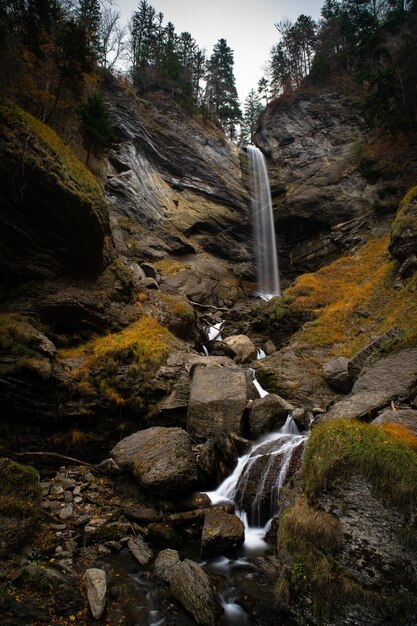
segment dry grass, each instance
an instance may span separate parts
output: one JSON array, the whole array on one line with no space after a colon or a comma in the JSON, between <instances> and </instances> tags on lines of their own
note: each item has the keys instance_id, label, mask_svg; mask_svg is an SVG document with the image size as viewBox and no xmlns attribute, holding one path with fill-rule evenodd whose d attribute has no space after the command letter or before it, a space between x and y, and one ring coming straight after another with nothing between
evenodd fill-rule
<instances>
[{"instance_id":1,"label":"dry grass","mask_svg":"<svg viewBox=\"0 0 417 626\"><path fill-rule=\"evenodd\" d=\"M291 300L291 308L309 310L315 317L314 321L306 323L296 336L300 349L326 348L330 355L341 355L350 356L369 343L373 337L395 327L403 329L403 337L398 348L417 344L417 299L414 292L417 287L417 275L410 279L400 288L395 288L398 264L389 257L388 250L389 237L386 235L369 242L354 255L343 257L312 274L306 274L297 278L295 282L285 293Z\"/></svg>"}]
</instances>

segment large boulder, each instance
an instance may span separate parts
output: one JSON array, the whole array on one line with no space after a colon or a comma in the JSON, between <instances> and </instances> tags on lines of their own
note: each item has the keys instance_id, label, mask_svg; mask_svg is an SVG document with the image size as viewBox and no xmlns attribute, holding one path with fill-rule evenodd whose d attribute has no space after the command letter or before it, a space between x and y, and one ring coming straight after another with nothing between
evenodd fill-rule
<instances>
[{"instance_id":1,"label":"large boulder","mask_svg":"<svg viewBox=\"0 0 417 626\"><path fill-rule=\"evenodd\" d=\"M111 455L119 466L121 468L132 472L139 483L148 490L161 496L171 495L192 489L197 480L197 470L195 460L191 448L191 439L185 431L179 428L153 427L133 434L120 441L111 451Z\"/></svg>"},{"instance_id":2,"label":"large boulder","mask_svg":"<svg viewBox=\"0 0 417 626\"><path fill-rule=\"evenodd\" d=\"M417 410L409 408L400 408L396 410L385 410L372 421L372 424L380 426L389 423L399 424L407 428L417 435Z\"/></svg>"},{"instance_id":3,"label":"large boulder","mask_svg":"<svg viewBox=\"0 0 417 626\"><path fill-rule=\"evenodd\" d=\"M353 381L348 369L349 358L343 357L336 357L323 364L323 376L328 385L334 389L343 393L348 393L352 390Z\"/></svg>"},{"instance_id":4,"label":"large boulder","mask_svg":"<svg viewBox=\"0 0 417 626\"><path fill-rule=\"evenodd\" d=\"M199 367L195 368L191 387L187 419L187 430L194 436L205 438L227 432L241 433L243 412L245 408L247 397L247 384L244 372L236 367Z\"/></svg>"},{"instance_id":5,"label":"large boulder","mask_svg":"<svg viewBox=\"0 0 417 626\"><path fill-rule=\"evenodd\" d=\"M249 425L250 435L255 438L272 430L282 427L288 415L294 408L291 404L276 394L269 394L261 398L254 400L249 413Z\"/></svg>"},{"instance_id":6,"label":"large boulder","mask_svg":"<svg viewBox=\"0 0 417 626\"><path fill-rule=\"evenodd\" d=\"M170 588L172 594L194 618L197 623L203 626L215 626L220 609L215 600L212 586L207 575L201 567L196 563L187 559L175 566L170 579Z\"/></svg>"},{"instance_id":7,"label":"large boulder","mask_svg":"<svg viewBox=\"0 0 417 626\"><path fill-rule=\"evenodd\" d=\"M245 536L245 531L243 522L235 515L226 512L218 508L214 508L207 511L205 516L201 542L202 556L225 554L231 551L235 551L238 546L243 543Z\"/></svg>"},{"instance_id":8,"label":"large boulder","mask_svg":"<svg viewBox=\"0 0 417 626\"><path fill-rule=\"evenodd\" d=\"M256 359L257 350L255 346L249 338L245 335L235 335L228 337L224 339L224 343L231 347L235 354L235 361L238 363L248 363Z\"/></svg>"},{"instance_id":9,"label":"large boulder","mask_svg":"<svg viewBox=\"0 0 417 626\"><path fill-rule=\"evenodd\" d=\"M338 418L361 418L375 415L378 410L386 406L393 400L409 396L417 380L417 348L410 348L381 359L372 365L365 367L354 385L351 393L347 397L333 405L329 411L317 419L321 421Z\"/></svg>"},{"instance_id":10,"label":"large boulder","mask_svg":"<svg viewBox=\"0 0 417 626\"><path fill-rule=\"evenodd\" d=\"M105 571L97 568L91 568L86 570L84 577L89 605L94 619L98 620L103 614L106 602L107 580Z\"/></svg>"}]
</instances>

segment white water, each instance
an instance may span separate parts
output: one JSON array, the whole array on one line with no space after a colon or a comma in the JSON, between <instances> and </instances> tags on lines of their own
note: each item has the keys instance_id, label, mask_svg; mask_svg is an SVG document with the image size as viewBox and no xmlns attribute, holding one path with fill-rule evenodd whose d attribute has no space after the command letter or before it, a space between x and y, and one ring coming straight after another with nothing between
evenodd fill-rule
<instances>
[{"instance_id":1,"label":"white water","mask_svg":"<svg viewBox=\"0 0 417 626\"><path fill-rule=\"evenodd\" d=\"M248 368L248 369L251 374L253 378L253 383L258 393L260 398L262 398L269 394L270 393L263 389L259 382L256 378L256 374L254 369L250 368Z\"/></svg>"},{"instance_id":2,"label":"white water","mask_svg":"<svg viewBox=\"0 0 417 626\"><path fill-rule=\"evenodd\" d=\"M236 505L238 487L244 491L250 468L258 458L264 456L264 452L256 452L267 444L276 444L267 452L270 458L262 480L257 489L257 495L252 505L252 515L259 523L261 518L260 509L260 500L262 493L262 489L268 476L268 471L275 455L279 454L283 457L280 471L271 494L271 516L265 526L250 526L245 512L237 509L237 514L245 525L245 542L243 548L246 553L262 553L267 546L264 537L270 526L273 516L277 513L279 492L285 480L293 452L307 437L301 435L292 417L288 416L284 426L278 431L262 437L252 446L248 453L239 458L234 472L214 491L207 493L214 505L223 502L231 502Z\"/></svg>"},{"instance_id":3,"label":"white water","mask_svg":"<svg viewBox=\"0 0 417 626\"><path fill-rule=\"evenodd\" d=\"M222 324L223 326L224 321L221 321L216 324L207 328L207 336L209 341L215 340L222 341L221 330Z\"/></svg>"},{"instance_id":4,"label":"white water","mask_svg":"<svg viewBox=\"0 0 417 626\"><path fill-rule=\"evenodd\" d=\"M266 300L280 295L279 274L271 196L268 176L265 159L261 151L253 145L247 145L249 168L252 196L251 200L254 235L255 258L257 271L258 295Z\"/></svg>"},{"instance_id":5,"label":"white water","mask_svg":"<svg viewBox=\"0 0 417 626\"><path fill-rule=\"evenodd\" d=\"M260 349L257 349L256 359L258 360L262 359L266 357L266 353L262 349L258 348Z\"/></svg>"}]
</instances>

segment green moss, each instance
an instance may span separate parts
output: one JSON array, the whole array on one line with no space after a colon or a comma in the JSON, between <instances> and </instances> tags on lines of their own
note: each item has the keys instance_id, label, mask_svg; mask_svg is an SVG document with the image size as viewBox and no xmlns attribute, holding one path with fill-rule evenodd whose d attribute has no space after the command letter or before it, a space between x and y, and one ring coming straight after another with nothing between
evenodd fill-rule
<instances>
[{"instance_id":1,"label":"green moss","mask_svg":"<svg viewBox=\"0 0 417 626\"><path fill-rule=\"evenodd\" d=\"M319 492L328 487L336 480L348 480L352 473L358 473L369 481L376 496L406 512L413 509L417 504L417 451L403 440L378 427L349 420L333 420L314 427L309 440L303 462L303 476L306 492L310 499L314 499Z\"/></svg>"},{"instance_id":2,"label":"green moss","mask_svg":"<svg viewBox=\"0 0 417 626\"><path fill-rule=\"evenodd\" d=\"M90 535L89 540L90 543L98 543L108 541L118 541L126 535L126 530L124 527L117 524L107 524L109 525L104 525L98 528Z\"/></svg>"},{"instance_id":3,"label":"green moss","mask_svg":"<svg viewBox=\"0 0 417 626\"><path fill-rule=\"evenodd\" d=\"M40 500L41 496L38 473L31 467L22 465L5 458L0 458L0 557L9 556L18 550L32 535L41 514Z\"/></svg>"},{"instance_id":4,"label":"green moss","mask_svg":"<svg viewBox=\"0 0 417 626\"><path fill-rule=\"evenodd\" d=\"M33 326L34 320L25 317L16 313L0 314L0 356L2 352L5 358L0 364L0 375L4 376L18 373L24 371L31 371L35 373L44 380L49 379L51 374L51 365L50 360L39 350L40 338L40 332Z\"/></svg>"},{"instance_id":5,"label":"green moss","mask_svg":"<svg viewBox=\"0 0 417 626\"><path fill-rule=\"evenodd\" d=\"M33 116L12 103L4 100L0 102L0 138L5 139L7 147L16 157L29 164L37 171L42 171L42 175L51 178L54 184L77 196L84 207L99 220L103 230L107 230L109 216L108 207L101 186L91 173L76 157L52 129Z\"/></svg>"},{"instance_id":6,"label":"green moss","mask_svg":"<svg viewBox=\"0 0 417 626\"><path fill-rule=\"evenodd\" d=\"M406 231L410 230L415 233L417 233L417 186L415 186L405 195L401 202L397 213L391 228L392 236L395 237L399 237Z\"/></svg>"}]
</instances>

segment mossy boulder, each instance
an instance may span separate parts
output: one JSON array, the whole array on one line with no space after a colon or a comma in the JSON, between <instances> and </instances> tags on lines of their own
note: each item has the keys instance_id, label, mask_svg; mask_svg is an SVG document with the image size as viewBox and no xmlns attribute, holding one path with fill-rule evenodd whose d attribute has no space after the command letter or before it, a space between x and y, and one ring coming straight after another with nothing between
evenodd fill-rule
<instances>
[{"instance_id":1,"label":"mossy boulder","mask_svg":"<svg viewBox=\"0 0 417 626\"><path fill-rule=\"evenodd\" d=\"M389 250L392 256L402 262L406 260L409 256L417 253L417 185L407 193L402 200L391 229L391 241L389 246Z\"/></svg>"},{"instance_id":2,"label":"mossy boulder","mask_svg":"<svg viewBox=\"0 0 417 626\"><path fill-rule=\"evenodd\" d=\"M349 420L336 420L313 428L304 458L302 471L303 495L281 516L278 547L293 558L277 585L278 599L289 606L301 618L325 625L355 623L365 623L376 626L387 623L404 624L415 623L417 618L417 598L415 592L417 556L414 522L417 508L417 438L404 428L378 427Z\"/></svg>"},{"instance_id":3,"label":"mossy boulder","mask_svg":"<svg viewBox=\"0 0 417 626\"><path fill-rule=\"evenodd\" d=\"M41 514L41 491L38 474L32 467L22 465L7 458L0 458L0 558L6 558L17 552L26 542L31 540L34 531Z\"/></svg>"},{"instance_id":4,"label":"mossy boulder","mask_svg":"<svg viewBox=\"0 0 417 626\"><path fill-rule=\"evenodd\" d=\"M54 131L39 120L10 102L0 101L0 177L3 182L0 194L0 229L1 233L0 275L9 282L17 282L29 278L50 277L69 272L81 275L92 274L100 269L104 262L103 248L105 237L109 232L109 218L108 209L101 186L91 173L84 167Z\"/></svg>"}]
</instances>

